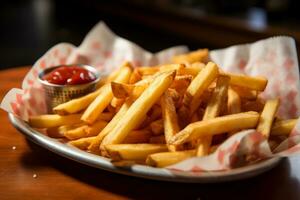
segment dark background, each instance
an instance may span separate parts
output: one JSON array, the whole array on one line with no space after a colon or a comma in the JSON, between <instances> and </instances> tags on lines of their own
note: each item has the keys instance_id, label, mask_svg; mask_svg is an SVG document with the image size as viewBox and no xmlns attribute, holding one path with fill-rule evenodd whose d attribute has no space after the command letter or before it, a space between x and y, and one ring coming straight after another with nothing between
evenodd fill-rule
<instances>
[{"instance_id":1,"label":"dark background","mask_svg":"<svg viewBox=\"0 0 300 200\"><path fill-rule=\"evenodd\" d=\"M104 20L113 31L119 35L137 43L146 49L153 52L172 46L180 44L186 44L192 49L204 47L212 48L222 48L236 44L250 42L277 35L288 35L294 37L299 51L300 39L300 33L298 4L296 0L248 0L244 1L234 0L160 0L113 0L109 1L99 0L76 0L70 1L48 0L17 0L15 1L1 1L0 14L0 69L19 66L31 65L51 47L60 42L68 42L79 45L88 31L100 20Z\"/></svg>"}]
</instances>

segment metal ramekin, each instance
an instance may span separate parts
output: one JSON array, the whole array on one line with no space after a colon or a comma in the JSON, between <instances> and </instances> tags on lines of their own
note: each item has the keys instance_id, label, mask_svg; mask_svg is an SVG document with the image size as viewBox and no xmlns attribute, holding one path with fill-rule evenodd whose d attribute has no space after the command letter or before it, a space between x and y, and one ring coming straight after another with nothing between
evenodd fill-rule
<instances>
[{"instance_id":1,"label":"metal ramekin","mask_svg":"<svg viewBox=\"0 0 300 200\"><path fill-rule=\"evenodd\" d=\"M39 73L39 74L38 78L43 87L45 91L46 103L47 103L48 113L53 113L52 109L56 106L60 104L68 101L75 98L82 96L95 90L98 82L99 82L100 78L100 76L98 72L95 68L88 65L80 64L73 64L71 65L61 65L48 68ZM73 85L59 85L50 83L42 79L43 76L48 73L57 68L64 66L77 66L82 67L88 70L93 73L96 77L97 78L93 81L85 84Z\"/></svg>"}]
</instances>

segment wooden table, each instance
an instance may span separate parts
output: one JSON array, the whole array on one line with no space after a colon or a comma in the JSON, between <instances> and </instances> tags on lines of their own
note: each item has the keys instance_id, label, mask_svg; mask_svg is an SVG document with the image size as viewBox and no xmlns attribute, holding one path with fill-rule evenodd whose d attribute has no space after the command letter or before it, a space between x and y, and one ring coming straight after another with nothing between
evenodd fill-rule
<instances>
[{"instance_id":1,"label":"wooden table","mask_svg":"<svg viewBox=\"0 0 300 200\"><path fill-rule=\"evenodd\" d=\"M86 166L56 155L26 140L10 123L7 116L7 113L1 110L0 115L1 130L0 137L0 199L82 199L189 199L265 199L300 199L300 156L296 156L282 161L278 166L262 175L246 180L225 183L213 184L194 184L174 183L155 181L115 174ZM30 67L24 67L0 71L0 92L1 98L13 87L20 87L22 79Z\"/></svg>"}]
</instances>

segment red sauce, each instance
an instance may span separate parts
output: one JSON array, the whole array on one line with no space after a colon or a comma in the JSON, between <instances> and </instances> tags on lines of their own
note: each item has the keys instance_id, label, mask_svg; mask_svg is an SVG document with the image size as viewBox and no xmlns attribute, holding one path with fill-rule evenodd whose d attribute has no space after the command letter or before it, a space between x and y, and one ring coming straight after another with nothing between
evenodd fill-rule
<instances>
[{"instance_id":1,"label":"red sauce","mask_svg":"<svg viewBox=\"0 0 300 200\"><path fill-rule=\"evenodd\" d=\"M75 85L88 83L93 81L97 78L96 77L93 73L81 67L75 66L63 66L58 68L43 76L43 80L45 80L50 83L54 84L63 85Z\"/></svg>"}]
</instances>

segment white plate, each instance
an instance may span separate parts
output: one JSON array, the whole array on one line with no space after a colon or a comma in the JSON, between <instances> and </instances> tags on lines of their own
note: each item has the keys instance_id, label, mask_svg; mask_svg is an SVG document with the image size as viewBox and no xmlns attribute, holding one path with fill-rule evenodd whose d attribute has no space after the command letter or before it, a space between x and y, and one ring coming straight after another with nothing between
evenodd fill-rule
<instances>
[{"instance_id":1,"label":"white plate","mask_svg":"<svg viewBox=\"0 0 300 200\"><path fill-rule=\"evenodd\" d=\"M35 143L59 155L81 163L86 165L105 170L130 176L140 177L150 179L176 182L205 183L222 182L243 179L255 176L269 170L278 164L281 158L274 158L260 162L256 164L227 171L197 173L181 172L172 172L169 170L140 165L136 165L129 167L116 167L106 158L85 152L74 147L64 144L37 131L30 127L27 123L11 114L8 114L9 118L12 124L29 139Z\"/></svg>"}]
</instances>

